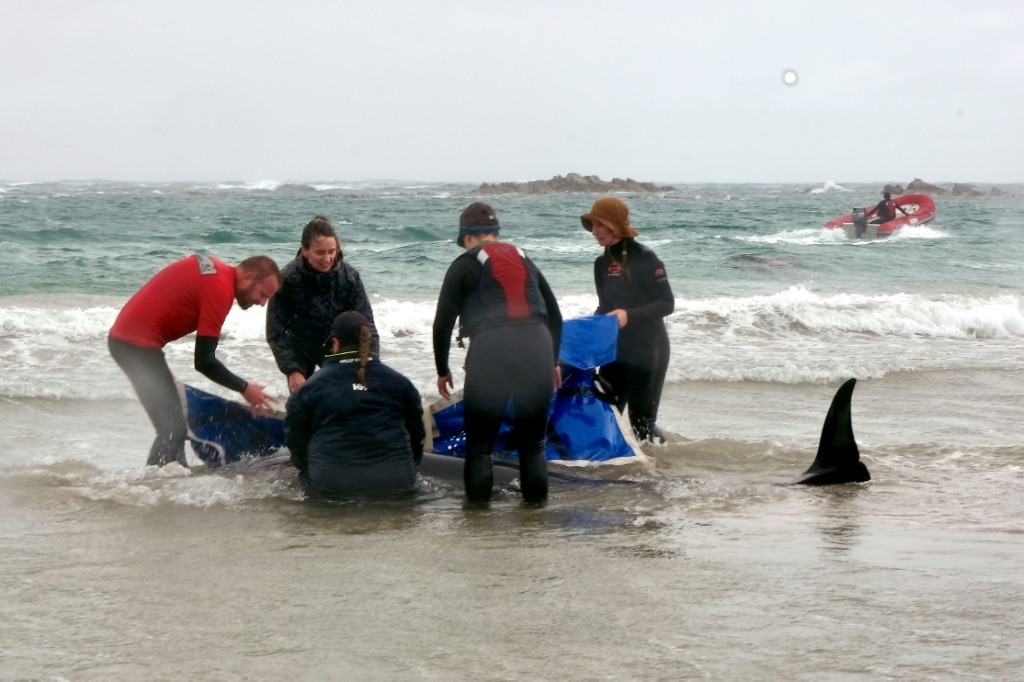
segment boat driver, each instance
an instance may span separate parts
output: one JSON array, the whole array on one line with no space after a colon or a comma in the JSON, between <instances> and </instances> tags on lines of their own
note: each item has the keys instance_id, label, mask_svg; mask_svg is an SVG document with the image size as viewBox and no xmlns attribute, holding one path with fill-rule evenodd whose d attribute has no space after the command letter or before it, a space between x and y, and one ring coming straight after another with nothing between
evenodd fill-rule
<instances>
[{"instance_id":1,"label":"boat driver","mask_svg":"<svg viewBox=\"0 0 1024 682\"><path fill-rule=\"evenodd\" d=\"M871 224L882 224L895 218L897 209L906 216L910 216L906 211L892 200L890 192L885 192L883 199L873 208L868 210L868 216L877 216L869 221Z\"/></svg>"}]
</instances>

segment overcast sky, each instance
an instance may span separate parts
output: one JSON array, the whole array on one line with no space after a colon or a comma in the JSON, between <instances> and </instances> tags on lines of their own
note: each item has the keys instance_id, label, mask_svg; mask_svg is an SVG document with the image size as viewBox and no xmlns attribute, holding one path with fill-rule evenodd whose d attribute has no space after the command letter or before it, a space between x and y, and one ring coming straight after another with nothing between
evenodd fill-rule
<instances>
[{"instance_id":1,"label":"overcast sky","mask_svg":"<svg viewBox=\"0 0 1024 682\"><path fill-rule=\"evenodd\" d=\"M858 1L520 0L237 0L0 0L0 180L99 179L153 181L312 181L385 179L474 182L542 179L571 172L663 182L907 182L917 176L932 182L1024 182L1024 4L1015 0ZM788 69L798 77L792 86L783 81Z\"/></svg>"}]
</instances>

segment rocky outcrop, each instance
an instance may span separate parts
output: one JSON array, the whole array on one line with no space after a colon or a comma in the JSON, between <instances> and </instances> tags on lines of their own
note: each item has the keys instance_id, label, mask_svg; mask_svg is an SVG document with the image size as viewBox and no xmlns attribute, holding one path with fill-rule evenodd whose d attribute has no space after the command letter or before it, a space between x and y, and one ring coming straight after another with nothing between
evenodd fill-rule
<instances>
[{"instance_id":1,"label":"rocky outcrop","mask_svg":"<svg viewBox=\"0 0 1024 682\"><path fill-rule=\"evenodd\" d=\"M952 190L948 190L944 188L924 181L916 177L905 189L898 185L885 184L882 192L890 192L893 196L905 193L918 193L940 195L951 194L952 196L965 197L992 196L1002 196L1002 191L996 187L991 187L987 193L975 189L967 183L954 183Z\"/></svg>"},{"instance_id":2,"label":"rocky outcrop","mask_svg":"<svg viewBox=\"0 0 1024 682\"><path fill-rule=\"evenodd\" d=\"M659 186L653 183L636 181L630 178L624 179L614 178L610 181L603 181L597 176L582 176L576 173L570 173L565 176L556 176L548 180L521 182L484 183L471 193L484 195L505 194L592 193L643 192L673 191L677 188L669 186Z\"/></svg>"},{"instance_id":3,"label":"rocky outcrop","mask_svg":"<svg viewBox=\"0 0 1024 682\"><path fill-rule=\"evenodd\" d=\"M926 182L920 178L914 178L907 187L907 191L928 194L937 194L941 196L947 191L937 185Z\"/></svg>"},{"instance_id":4,"label":"rocky outcrop","mask_svg":"<svg viewBox=\"0 0 1024 682\"><path fill-rule=\"evenodd\" d=\"M951 193L954 196L980 196L982 193L974 189L969 184L955 183Z\"/></svg>"}]
</instances>

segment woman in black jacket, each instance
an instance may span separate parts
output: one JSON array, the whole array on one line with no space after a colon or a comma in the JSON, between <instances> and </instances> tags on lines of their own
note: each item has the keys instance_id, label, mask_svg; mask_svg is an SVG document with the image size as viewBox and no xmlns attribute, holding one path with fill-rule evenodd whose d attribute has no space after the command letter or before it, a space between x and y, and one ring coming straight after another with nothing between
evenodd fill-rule
<instances>
[{"instance_id":1,"label":"woman in black jacket","mask_svg":"<svg viewBox=\"0 0 1024 682\"><path fill-rule=\"evenodd\" d=\"M410 493L416 490L416 467L422 457L425 432L421 399L413 384L402 374L380 363L371 350L373 336L371 323L359 312L349 311L336 317L330 332L330 353L324 357L323 367L289 398L286 407L286 440L292 459L309 494L320 497L341 497Z\"/></svg>"},{"instance_id":2,"label":"woman in black jacket","mask_svg":"<svg viewBox=\"0 0 1024 682\"><path fill-rule=\"evenodd\" d=\"M582 224L605 250L594 262L594 275L599 304L596 313L616 316L619 327L616 361L600 368L598 373L612 385L620 413L627 406L632 429L640 441L665 440L655 424L669 359L669 341L663 319L674 311L674 298L663 263L651 249L634 240L639 234L630 225L627 205L616 197L606 197L596 201L590 212L581 216Z\"/></svg>"},{"instance_id":3,"label":"woman in black jacket","mask_svg":"<svg viewBox=\"0 0 1024 682\"><path fill-rule=\"evenodd\" d=\"M328 336L333 321L342 312L353 310L359 312L373 325L373 312L358 271L344 261L339 239L329 219L318 214L303 228L300 251L294 260L282 269L283 285L267 306L266 337L280 370L286 375L290 394L295 392L322 363L324 339ZM378 339L374 337L374 350L378 350Z\"/></svg>"}]
</instances>

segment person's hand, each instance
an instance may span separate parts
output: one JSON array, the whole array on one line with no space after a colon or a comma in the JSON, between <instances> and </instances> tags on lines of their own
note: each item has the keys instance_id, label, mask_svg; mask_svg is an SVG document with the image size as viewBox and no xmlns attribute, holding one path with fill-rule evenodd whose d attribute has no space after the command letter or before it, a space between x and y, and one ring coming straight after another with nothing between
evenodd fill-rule
<instances>
[{"instance_id":1,"label":"person's hand","mask_svg":"<svg viewBox=\"0 0 1024 682\"><path fill-rule=\"evenodd\" d=\"M560 366L556 365L554 369L554 387L556 391L561 387L562 383L562 375Z\"/></svg>"},{"instance_id":2,"label":"person's hand","mask_svg":"<svg viewBox=\"0 0 1024 682\"><path fill-rule=\"evenodd\" d=\"M273 415L276 410L277 405L274 397L267 393L264 387L260 385L250 383L245 390L242 395L252 408L254 414L265 416Z\"/></svg>"},{"instance_id":3,"label":"person's hand","mask_svg":"<svg viewBox=\"0 0 1024 682\"><path fill-rule=\"evenodd\" d=\"M616 309L606 314L609 316L615 316L618 322L618 326L620 329L626 326L628 322L628 312L624 309Z\"/></svg>"},{"instance_id":4,"label":"person's hand","mask_svg":"<svg viewBox=\"0 0 1024 682\"><path fill-rule=\"evenodd\" d=\"M442 398L447 400L450 399L451 395L449 388L453 388L453 382L451 373L444 376L439 376L437 380L437 385L438 391Z\"/></svg>"},{"instance_id":5,"label":"person's hand","mask_svg":"<svg viewBox=\"0 0 1024 682\"><path fill-rule=\"evenodd\" d=\"M292 393L296 392L306 381L306 377L301 372L295 371L288 375L288 384L289 392Z\"/></svg>"}]
</instances>

